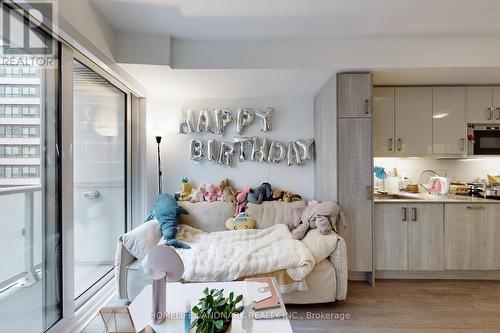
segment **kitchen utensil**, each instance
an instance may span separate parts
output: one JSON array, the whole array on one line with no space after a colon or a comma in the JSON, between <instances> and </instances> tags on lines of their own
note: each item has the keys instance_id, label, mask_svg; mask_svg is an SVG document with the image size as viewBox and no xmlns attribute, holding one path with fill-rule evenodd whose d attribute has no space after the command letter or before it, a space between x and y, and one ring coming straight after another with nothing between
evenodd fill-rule
<instances>
[{"instance_id":1,"label":"kitchen utensil","mask_svg":"<svg viewBox=\"0 0 500 333\"><path fill-rule=\"evenodd\" d=\"M406 191L409 193L419 193L419 191L418 184L408 184L406 187Z\"/></svg>"},{"instance_id":2,"label":"kitchen utensil","mask_svg":"<svg viewBox=\"0 0 500 333\"><path fill-rule=\"evenodd\" d=\"M435 176L437 177L431 177L429 182L429 186L428 189L431 195L436 195L440 196L447 195L449 191L449 182L447 178L445 177L441 177Z\"/></svg>"}]
</instances>

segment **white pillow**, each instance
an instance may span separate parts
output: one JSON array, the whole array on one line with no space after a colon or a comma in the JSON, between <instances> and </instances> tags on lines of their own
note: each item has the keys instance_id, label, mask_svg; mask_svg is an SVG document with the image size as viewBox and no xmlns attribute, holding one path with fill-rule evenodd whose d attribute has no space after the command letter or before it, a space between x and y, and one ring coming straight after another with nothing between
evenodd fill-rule
<instances>
[{"instance_id":1,"label":"white pillow","mask_svg":"<svg viewBox=\"0 0 500 333\"><path fill-rule=\"evenodd\" d=\"M121 237L124 247L135 257L140 260L144 259L152 247L156 246L162 237L161 230L159 225L154 217L153 219L140 225L140 226L125 234Z\"/></svg>"},{"instance_id":2,"label":"white pillow","mask_svg":"<svg viewBox=\"0 0 500 333\"><path fill-rule=\"evenodd\" d=\"M337 246L338 236L335 232L331 232L330 234L322 235L317 227L316 229L311 229L307 232L305 236L301 241L312 254L315 260L315 263L318 263L330 256Z\"/></svg>"}]
</instances>

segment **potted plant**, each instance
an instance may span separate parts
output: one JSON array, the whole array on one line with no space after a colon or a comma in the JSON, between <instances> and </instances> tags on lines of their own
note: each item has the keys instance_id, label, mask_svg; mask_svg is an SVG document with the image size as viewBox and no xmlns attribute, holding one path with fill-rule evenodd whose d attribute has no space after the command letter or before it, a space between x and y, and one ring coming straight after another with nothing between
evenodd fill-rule
<instances>
[{"instance_id":1,"label":"potted plant","mask_svg":"<svg viewBox=\"0 0 500 333\"><path fill-rule=\"evenodd\" d=\"M225 298L223 294L224 289L209 289L207 288L203 291L204 295L199 301L198 305L194 306L192 310L196 317L190 328L196 327L196 333L214 332L219 333L226 332L230 332L231 321L233 314L240 314L243 310L243 306L237 306L239 302L243 299L242 295L235 296L233 292L230 293L228 298Z\"/></svg>"}]
</instances>

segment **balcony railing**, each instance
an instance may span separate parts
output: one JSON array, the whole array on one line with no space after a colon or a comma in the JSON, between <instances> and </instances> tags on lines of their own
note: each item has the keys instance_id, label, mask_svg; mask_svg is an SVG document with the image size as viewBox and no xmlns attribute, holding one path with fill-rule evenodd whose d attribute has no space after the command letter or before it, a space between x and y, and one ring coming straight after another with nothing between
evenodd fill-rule
<instances>
[{"instance_id":1,"label":"balcony railing","mask_svg":"<svg viewBox=\"0 0 500 333\"><path fill-rule=\"evenodd\" d=\"M0 290L13 284L21 281L23 285L31 285L41 279L37 272L41 265L42 214L41 205L41 185L35 186L25 186L0 188L0 226L2 233L0 244L0 256L2 263L0 266Z\"/></svg>"}]
</instances>

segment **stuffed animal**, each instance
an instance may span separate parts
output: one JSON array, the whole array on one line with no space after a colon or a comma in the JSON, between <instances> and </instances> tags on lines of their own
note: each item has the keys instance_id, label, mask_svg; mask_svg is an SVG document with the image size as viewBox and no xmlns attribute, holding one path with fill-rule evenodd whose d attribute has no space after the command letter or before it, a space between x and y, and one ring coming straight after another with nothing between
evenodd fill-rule
<instances>
[{"instance_id":1,"label":"stuffed animal","mask_svg":"<svg viewBox=\"0 0 500 333\"><path fill-rule=\"evenodd\" d=\"M247 200L252 203L258 204L262 204L263 201L271 201L272 199L272 188L270 184L266 182L261 184L258 188L254 189L252 189L248 195Z\"/></svg>"},{"instance_id":2,"label":"stuffed animal","mask_svg":"<svg viewBox=\"0 0 500 333\"><path fill-rule=\"evenodd\" d=\"M217 201L217 197L218 187L213 184L209 183L204 186L205 190L204 195L205 202L206 201L210 202Z\"/></svg>"},{"instance_id":3,"label":"stuffed animal","mask_svg":"<svg viewBox=\"0 0 500 333\"><path fill-rule=\"evenodd\" d=\"M247 197L251 190L250 187L246 187L243 191L238 192L236 196L236 209L235 216L242 212L244 212L246 208L247 198Z\"/></svg>"},{"instance_id":4,"label":"stuffed animal","mask_svg":"<svg viewBox=\"0 0 500 333\"><path fill-rule=\"evenodd\" d=\"M155 218L160 226L162 235L165 240L167 245L176 247L177 248L190 249L190 246L176 239L176 235L179 223L179 214L189 214L184 208L179 206L177 202L173 196L169 194L160 194L157 199L153 210L148 219Z\"/></svg>"},{"instance_id":5,"label":"stuffed animal","mask_svg":"<svg viewBox=\"0 0 500 333\"><path fill-rule=\"evenodd\" d=\"M255 220L245 212L241 212L243 213L239 213L236 217L227 219L226 222L226 228L230 230L249 229L253 229L255 226Z\"/></svg>"},{"instance_id":6,"label":"stuffed animal","mask_svg":"<svg viewBox=\"0 0 500 333\"><path fill-rule=\"evenodd\" d=\"M189 197L192 191L192 184L187 177L183 177L181 181L181 185L180 188L181 192L180 192L178 200L181 201L185 201L189 200Z\"/></svg>"},{"instance_id":7,"label":"stuffed animal","mask_svg":"<svg viewBox=\"0 0 500 333\"><path fill-rule=\"evenodd\" d=\"M305 208L301 208L300 219L297 218L299 211L292 210L292 223L295 228L291 232L295 239L302 239L309 229L313 229L318 228L321 234L330 234L337 222L345 223L344 214L336 202L327 201L313 205L309 205Z\"/></svg>"},{"instance_id":8,"label":"stuffed animal","mask_svg":"<svg viewBox=\"0 0 500 333\"><path fill-rule=\"evenodd\" d=\"M288 202L293 202L302 200L302 197L300 195L291 193L292 192L284 192L283 197L283 201Z\"/></svg>"},{"instance_id":9,"label":"stuffed animal","mask_svg":"<svg viewBox=\"0 0 500 333\"><path fill-rule=\"evenodd\" d=\"M204 197L205 189L203 186L197 189L193 189L189 197L189 201L193 203L205 201Z\"/></svg>"},{"instance_id":10,"label":"stuffed animal","mask_svg":"<svg viewBox=\"0 0 500 333\"><path fill-rule=\"evenodd\" d=\"M224 202L236 204L236 195L237 193L230 184L228 179L223 179L220 183L219 187L222 193L222 197Z\"/></svg>"},{"instance_id":11,"label":"stuffed animal","mask_svg":"<svg viewBox=\"0 0 500 333\"><path fill-rule=\"evenodd\" d=\"M272 192L272 196L273 200L279 201L283 201L283 196L284 192L281 190L277 189L273 189Z\"/></svg>"}]
</instances>

